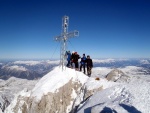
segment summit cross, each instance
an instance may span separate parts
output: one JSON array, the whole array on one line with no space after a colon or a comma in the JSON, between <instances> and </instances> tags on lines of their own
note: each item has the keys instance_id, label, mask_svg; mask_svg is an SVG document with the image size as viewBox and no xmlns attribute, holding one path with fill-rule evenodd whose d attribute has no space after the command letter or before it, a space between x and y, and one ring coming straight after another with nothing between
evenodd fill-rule
<instances>
[{"instance_id":1,"label":"summit cross","mask_svg":"<svg viewBox=\"0 0 150 113\"><path fill-rule=\"evenodd\" d=\"M75 30L72 32L68 32L69 21L69 17L67 16L63 16L62 21L62 32L60 36L56 36L55 39L55 40L60 42L61 43L60 54L60 66L62 66L62 70L64 70L65 64L65 59L66 61L65 55L67 48L67 42L69 38L73 38L74 37L79 36L79 31Z\"/></svg>"}]
</instances>

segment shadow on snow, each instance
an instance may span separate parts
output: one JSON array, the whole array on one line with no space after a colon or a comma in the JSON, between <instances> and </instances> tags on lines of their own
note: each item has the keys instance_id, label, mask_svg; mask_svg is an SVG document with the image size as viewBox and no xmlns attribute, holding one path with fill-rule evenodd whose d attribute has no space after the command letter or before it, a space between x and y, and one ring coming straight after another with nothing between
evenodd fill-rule
<instances>
[{"instance_id":1,"label":"shadow on snow","mask_svg":"<svg viewBox=\"0 0 150 113\"><path fill-rule=\"evenodd\" d=\"M133 106L131 106L123 104L118 104L123 108L129 113L143 113L139 111ZM108 107L104 107L102 111L98 112L101 113L117 113L117 111L113 109ZM86 108L84 111L84 113L91 113L91 109L96 106L104 104L105 103L101 103L96 105L95 105L91 107Z\"/></svg>"}]
</instances>

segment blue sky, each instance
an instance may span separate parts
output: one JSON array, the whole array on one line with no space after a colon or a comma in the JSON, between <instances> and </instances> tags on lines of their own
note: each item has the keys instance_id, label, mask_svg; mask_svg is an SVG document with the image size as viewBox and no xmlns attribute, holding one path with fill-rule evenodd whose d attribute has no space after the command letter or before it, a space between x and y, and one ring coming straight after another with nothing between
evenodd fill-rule
<instances>
[{"instance_id":1,"label":"blue sky","mask_svg":"<svg viewBox=\"0 0 150 113\"><path fill-rule=\"evenodd\" d=\"M68 44L68 50L73 51L77 51L81 55L84 53L91 56L93 58L150 58L150 0L0 0L0 59L23 58L31 59L36 58L59 58L60 44L52 39L61 34L62 22L62 17L65 15L69 16L69 31L78 30L80 35L76 38L71 38Z\"/></svg>"}]
</instances>

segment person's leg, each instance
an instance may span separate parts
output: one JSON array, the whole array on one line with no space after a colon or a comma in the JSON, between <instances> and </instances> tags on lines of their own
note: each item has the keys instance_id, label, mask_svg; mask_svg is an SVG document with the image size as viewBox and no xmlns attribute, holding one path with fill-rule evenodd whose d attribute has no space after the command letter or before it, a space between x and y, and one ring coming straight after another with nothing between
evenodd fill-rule
<instances>
[{"instance_id":1,"label":"person's leg","mask_svg":"<svg viewBox=\"0 0 150 113\"><path fill-rule=\"evenodd\" d=\"M69 66L69 61L68 59L67 66L68 68Z\"/></svg>"},{"instance_id":2,"label":"person's leg","mask_svg":"<svg viewBox=\"0 0 150 113\"><path fill-rule=\"evenodd\" d=\"M81 63L80 67L80 71L82 71L82 67L83 65Z\"/></svg>"},{"instance_id":3,"label":"person's leg","mask_svg":"<svg viewBox=\"0 0 150 113\"><path fill-rule=\"evenodd\" d=\"M85 73L85 63L83 66L84 70L84 75Z\"/></svg>"},{"instance_id":4,"label":"person's leg","mask_svg":"<svg viewBox=\"0 0 150 113\"><path fill-rule=\"evenodd\" d=\"M91 75L91 67L89 67L89 78Z\"/></svg>"},{"instance_id":5,"label":"person's leg","mask_svg":"<svg viewBox=\"0 0 150 113\"><path fill-rule=\"evenodd\" d=\"M89 66L87 66L87 75L89 75Z\"/></svg>"},{"instance_id":6,"label":"person's leg","mask_svg":"<svg viewBox=\"0 0 150 113\"><path fill-rule=\"evenodd\" d=\"M70 67L71 62L72 61L68 60L68 67Z\"/></svg>"},{"instance_id":7,"label":"person's leg","mask_svg":"<svg viewBox=\"0 0 150 113\"><path fill-rule=\"evenodd\" d=\"M79 65L77 61L75 64L75 69L78 70L79 70Z\"/></svg>"},{"instance_id":8,"label":"person's leg","mask_svg":"<svg viewBox=\"0 0 150 113\"><path fill-rule=\"evenodd\" d=\"M90 78L91 74L91 67L88 66L87 69L87 74Z\"/></svg>"}]
</instances>

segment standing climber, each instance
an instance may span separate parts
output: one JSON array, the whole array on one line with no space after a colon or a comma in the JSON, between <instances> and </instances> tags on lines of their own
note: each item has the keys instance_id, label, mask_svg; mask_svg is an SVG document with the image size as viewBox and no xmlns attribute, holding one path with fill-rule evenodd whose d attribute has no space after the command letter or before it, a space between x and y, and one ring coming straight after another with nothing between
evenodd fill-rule
<instances>
[{"instance_id":1,"label":"standing climber","mask_svg":"<svg viewBox=\"0 0 150 113\"><path fill-rule=\"evenodd\" d=\"M81 57L80 66L80 71L82 71L82 67L83 67L84 73L85 75L85 69L86 61L86 57L84 53L82 59Z\"/></svg>"},{"instance_id":2,"label":"standing climber","mask_svg":"<svg viewBox=\"0 0 150 113\"><path fill-rule=\"evenodd\" d=\"M92 59L91 59L89 55L88 54L86 62L87 64L87 73L89 77L91 76L91 72L93 65Z\"/></svg>"},{"instance_id":3,"label":"standing climber","mask_svg":"<svg viewBox=\"0 0 150 113\"><path fill-rule=\"evenodd\" d=\"M74 59L75 53L76 52L72 51L71 58L71 68L75 67L74 64Z\"/></svg>"},{"instance_id":4,"label":"standing climber","mask_svg":"<svg viewBox=\"0 0 150 113\"><path fill-rule=\"evenodd\" d=\"M67 58L68 64L67 62L67 67L70 67L71 61L71 55L70 51L66 51Z\"/></svg>"},{"instance_id":5,"label":"standing climber","mask_svg":"<svg viewBox=\"0 0 150 113\"><path fill-rule=\"evenodd\" d=\"M77 52L75 52L74 56L74 60L73 58L75 65L75 69L78 70L79 70L78 67L79 69L78 59L80 59L80 57Z\"/></svg>"}]
</instances>

